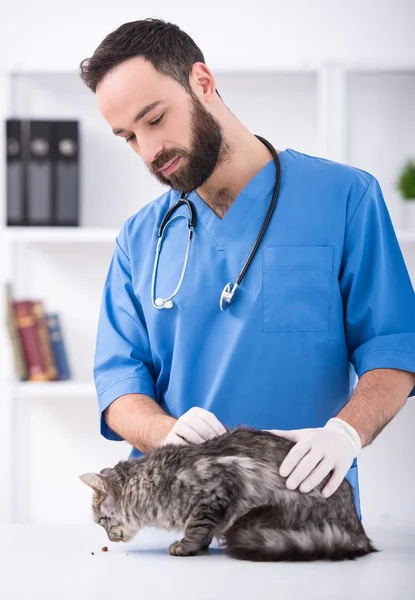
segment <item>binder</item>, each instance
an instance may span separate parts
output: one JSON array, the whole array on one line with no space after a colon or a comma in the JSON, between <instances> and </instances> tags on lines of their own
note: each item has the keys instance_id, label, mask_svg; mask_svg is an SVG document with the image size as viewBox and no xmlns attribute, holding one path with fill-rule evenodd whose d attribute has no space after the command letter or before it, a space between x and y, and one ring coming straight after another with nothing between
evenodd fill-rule
<instances>
[{"instance_id":1,"label":"binder","mask_svg":"<svg viewBox=\"0 0 415 600\"><path fill-rule=\"evenodd\" d=\"M24 180L25 174L24 166L22 124L21 120L17 119L8 119L6 122L6 143L7 163L6 167L7 173L7 226L20 226L24 224L24 214L25 210L24 203L24 190L25 184Z\"/></svg>"},{"instance_id":2,"label":"binder","mask_svg":"<svg viewBox=\"0 0 415 600\"><path fill-rule=\"evenodd\" d=\"M26 212L26 225L47 226L52 224L53 210L53 182L52 159L52 122L44 120L30 120L29 125L28 141L29 147L29 153L27 167Z\"/></svg>"},{"instance_id":3,"label":"binder","mask_svg":"<svg viewBox=\"0 0 415 600\"><path fill-rule=\"evenodd\" d=\"M54 191L53 195L55 200L52 220L54 225L71 226L79 226L79 130L78 121L57 121L53 123L53 148L52 155L54 179Z\"/></svg>"},{"instance_id":4,"label":"binder","mask_svg":"<svg viewBox=\"0 0 415 600\"><path fill-rule=\"evenodd\" d=\"M79 120L30 120L8 119L6 127L7 133L7 224L11 226L15 225L38 226L79 226L79 184Z\"/></svg>"}]
</instances>

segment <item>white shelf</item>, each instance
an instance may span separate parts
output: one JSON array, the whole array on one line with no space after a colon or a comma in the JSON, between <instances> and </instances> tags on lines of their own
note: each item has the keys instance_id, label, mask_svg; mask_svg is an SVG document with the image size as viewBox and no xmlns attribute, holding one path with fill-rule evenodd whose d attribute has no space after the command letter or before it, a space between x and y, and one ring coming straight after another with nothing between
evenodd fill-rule
<instances>
[{"instance_id":1,"label":"white shelf","mask_svg":"<svg viewBox=\"0 0 415 600\"><path fill-rule=\"evenodd\" d=\"M2 230L6 239L11 242L32 243L108 243L113 243L120 230L115 228L93 227L7 227Z\"/></svg>"},{"instance_id":2,"label":"white shelf","mask_svg":"<svg viewBox=\"0 0 415 600\"><path fill-rule=\"evenodd\" d=\"M216 75L242 75L271 74L273 75L283 73L309 73L316 72L325 65L319 61L297 61L293 62L285 61L271 67L269 66L262 67L252 66L240 66L232 67L224 66L212 67L212 72ZM13 69L8 71L8 76L14 78L24 78L67 77L74 77L79 78L79 73L75 70L70 68L66 69L24 69ZM396 68L396 64L391 62L391 68Z\"/></svg>"},{"instance_id":3,"label":"white shelf","mask_svg":"<svg viewBox=\"0 0 415 600\"><path fill-rule=\"evenodd\" d=\"M396 228L395 231L399 241L406 241L415 242L415 229L410 229L406 230L401 228Z\"/></svg>"},{"instance_id":4,"label":"white shelf","mask_svg":"<svg viewBox=\"0 0 415 600\"><path fill-rule=\"evenodd\" d=\"M119 231L117 228L89 227L75 227L71 228L47 227L6 227L1 230L4 234L6 240L15 243L51 243L55 244L80 243L114 243ZM401 241L406 241L415 242L415 229L395 228L398 239Z\"/></svg>"},{"instance_id":5,"label":"white shelf","mask_svg":"<svg viewBox=\"0 0 415 600\"><path fill-rule=\"evenodd\" d=\"M87 397L92 396L96 396L96 390L93 381L62 381L40 382L19 381L9 383L8 386L13 396L35 397L50 398Z\"/></svg>"},{"instance_id":6,"label":"white shelf","mask_svg":"<svg viewBox=\"0 0 415 600\"><path fill-rule=\"evenodd\" d=\"M376 73L401 72L407 71L411 72L415 71L415 63L413 60L403 61L375 61L367 60L361 61L355 60L357 61L348 61L344 63L341 63L341 68L349 72L358 72L367 73L371 72Z\"/></svg>"},{"instance_id":7,"label":"white shelf","mask_svg":"<svg viewBox=\"0 0 415 600\"><path fill-rule=\"evenodd\" d=\"M271 67L269 66L262 67L254 65L248 67L239 65L230 67L220 65L212 67L213 74L246 74L292 72L307 72L316 71L322 68L333 67L340 67L345 70L350 71L371 71L375 72L400 71L404 70L415 71L415 62L412 60L395 60L381 61L364 59L366 60L327 61L309 60L286 61L278 63ZM74 76L79 77L78 72L74 69L69 67L55 68L31 68L22 67L11 69L6 74L11 77L39 77Z\"/></svg>"}]
</instances>

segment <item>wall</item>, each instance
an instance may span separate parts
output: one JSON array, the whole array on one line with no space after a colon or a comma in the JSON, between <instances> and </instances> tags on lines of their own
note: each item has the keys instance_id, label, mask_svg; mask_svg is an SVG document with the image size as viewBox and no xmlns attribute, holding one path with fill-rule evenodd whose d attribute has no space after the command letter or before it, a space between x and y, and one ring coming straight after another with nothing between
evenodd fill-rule
<instances>
[{"instance_id":1,"label":"wall","mask_svg":"<svg viewBox=\"0 0 415 600\"><path fill-rule=\"evenodd\" d=\"M211 2L207 4L159 1L156 8L146 8L145 3L120 1L105 7L98 1L62 3L39 1L35 3L27 1L7 2L7 17L0 26L0 70L76 70L80 61L90 55L104 36L123 22L152 16L174 21L193 36L204 52L208 65L219 72L252 69L267 71L284 64L347 61L372 61L378 65L386 61L415 62L415 37L413 33L415 18L415 3L409 0L381 1L304 1ZM23 445L19 453L20 464L27 459L25 477L18 483L22 501L17 509L21 519L39 522L86 521L90 518L90 491L77 480L77 474L109 465L128 454L127 445L107 441L99 436L95 399L79 397L69 402L53 398L19 400L16 427ZM415 407L412 399L372 446L362 452L361 463L362 510L367 522L379 524L415 523L415 518L408 499L415 487L408 475L412 468L410 457L414 455L413 425L415 421ZM368 123L374 134L380 121L388 131L388 106L369 96L375 90L369 80L357 96L353 91L350 100L358 117L351 130L350 159L358 166L371 170L381 180L387 170L386 186L392 195L392 173L387 153L373 161L374 148L381 155L382 139L364 136L358 126ZM133 198L122 207L107 205L107 212L99 212L99 197L97 193L93 213L85 215L86 221L106 219L104 224L117 226L134 210ZM107 246L96 258L96 271L92 277L95 283L94 292L79 288L76 301L90 309L103 279L109 254ZM311 152L318 151L314 138L317 130L309 122L290 139L289 132L284 131L284 144ZM62 257L66 266L64 279L76 285L76 274L62 249L52 255L41 249L31 257L41 265L56 265ZM83 343L84 320L73 326L68 333L77 352L79 346L87 347L89 361L92 354L91 340ZM314 101L312 80L302 79L298 88ZM245 113L247 121L260 124L263 111L255 109L251 115ZM91 275L84 264L79 280L91 284ZM90 368L83 359L78 377L85 378ZM415 265L413 247L407 246L408 263ZM415 152L412 133L405 150ZM108 149L116 154L115 140L108 140ZM409 128L414 127L409 110L405 115ZM408 84L409 94L415 94L413 78ZM133 170L133 157L128 154L128 169ZM246 111L250 107L241 100L240 111ZM386 139L392 143L395 126ZM44 293L55 299L52 288ZM401 94L400 100L408 111L408 105ZM23 499L26 493L30 494L29 504ZM277 139L278 132L274 122L272 128ZM279 89L282 108L284 91ZM377 108L374 114L371 109L374 102ZM99 138L89 140L98 145Z\"/></svg>"},{"instance_id":2,"label":"wall","mask_svg":"<svg viewBox=\"0 0 415 600\"><path fill-rule=\"evenodd\" d=\"M413 33L413 24L415 20L415 3L411 0L312 0L258 0L254 3L249 0L212 0L206 3L197 3L192 0L160 0L156 4L126 0L103 4L97 0L64 2L22 0L14 2L8 1L0 39L0 67L25 68L72 68L92 52L106 34L124 22L149 17L161 18L175 22L192 36L201 48L209 65L215 68L272 68L276 63L289 61L386 60L409 60L415 56L415 37Z\"/></svg>"}]
</instances>

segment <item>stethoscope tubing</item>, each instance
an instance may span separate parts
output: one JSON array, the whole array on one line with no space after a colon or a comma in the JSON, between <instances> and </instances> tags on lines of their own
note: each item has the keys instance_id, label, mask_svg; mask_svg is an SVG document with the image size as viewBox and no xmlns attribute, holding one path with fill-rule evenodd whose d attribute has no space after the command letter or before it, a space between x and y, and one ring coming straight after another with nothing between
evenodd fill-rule
<instances>
[{"instance_id":1,"label":"stethoscope tubing","mask_svg":"<svg viewBox=\"0 0 415 600\"><path fill-rule=\"evenodd\" d=\"M193 203L185 197L185 193L183 191L180 198L165 214L159 227L157 236L158 238L153 268L151 288L151 298L153 307L157 309L170 308L173 306L172 300L177 294L182 284L187 267L193 234L196 223L196 212ZM188 208L190 216L188 223L189 232L184 262L179 281L173 293L166 298L155 298L155 285L161 247L164 233L166 229L175 219L182 218L187 218L183 215L179 215L169 220L172 215L178 208L185 204ZM282 177L280 160L276 151L272 144L262 137L257 135L256 136L270 151L273 157L277 170L275 183L272 198L267 213L260 230L247 258L234 284L228 283L223 290L220 299L220 306L221 310L226 310L230 305L236 289L241 283L255 255L264 235L275 208L279 192Z\"/></svg>"}]
</instances>

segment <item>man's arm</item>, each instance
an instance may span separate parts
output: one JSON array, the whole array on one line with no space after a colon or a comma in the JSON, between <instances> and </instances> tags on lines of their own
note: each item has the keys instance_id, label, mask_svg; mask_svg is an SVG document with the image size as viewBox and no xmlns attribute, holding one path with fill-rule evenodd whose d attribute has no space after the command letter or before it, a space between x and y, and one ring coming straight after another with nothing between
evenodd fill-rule
<instances>
[{"instance_id":1,"label":"man's arm","mask_svg":"<svg viewBox=\"0 0 415 600\"><path fill-rule=\"evenodd\" d=\"M104 418L108 426L119 435L145 454L153 448L165 444L198 444L217 436L226 433L226 429L219 421L214 414L201 407L193 406L178 419L167 415L151 397L143 394L129 394L120 397L111 403L104 412Z\"/></svg>"},{"instance_id":2,"label":"man's arm","mask_svg":"<svg viewBox=\"0 0 415 600\"><path fill-rule=\"evenodd\" d=\"M399 411L405 403L415 383L415 373L395 369L383 368L367 371L361 376L349 401L337 416L350 425L358 432L362 447L370 444Z\"/></svg>"},{"instance_id":3,"label":"man's arm","mask_svg":"<svg viewBox=\"0 0 415 600\"><path fill-rule=\"evenodd\" d=\"M106 422L109 427L141 452L146 453L155 447L161 445L177 420L166 414L152 398L143 394L128 394L118 398L110 404L104 412L104 417Z\"/></svg>"},{"instance_id":4,"label":"man's arm","mask_svg":"<svg viewBox=\"0 0 415 600\"><path fill-rule=\"evenodd\" d=\"M353 187L359 188L359 193L354 194L351 187L347 203L342 260L337 274L344 308L344 323L348 358L360 380L347 405L322 428L286 432L282 434L296 443L280 466L280 474L287 477L287 488L294 489L301 483L300 490L306 492L318 485L331 470L333 475L323 491L328 496L337 489L363 445L369 444L401 408L413 388L415 365L415 296L412 284L379 183L375 178L370 178L367 188L354 181Z\"/></svg>"}]
</instances>

